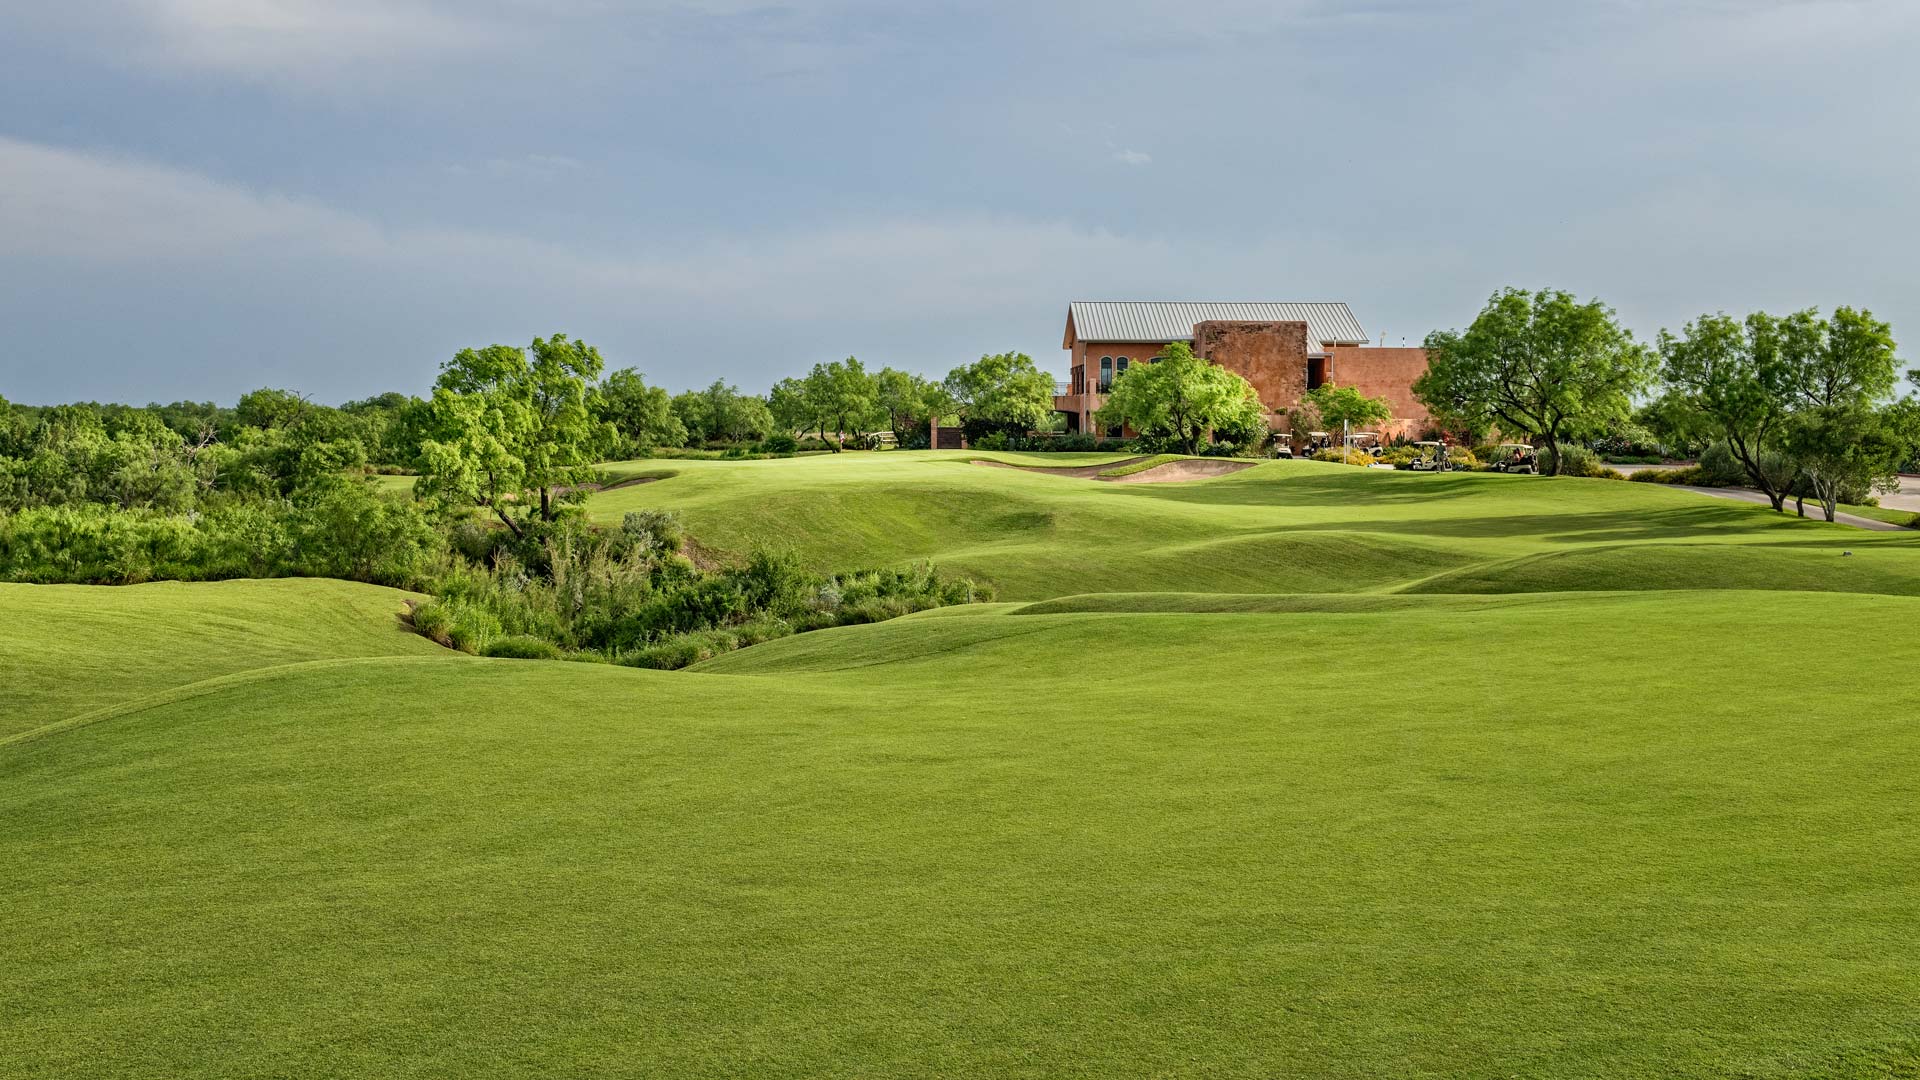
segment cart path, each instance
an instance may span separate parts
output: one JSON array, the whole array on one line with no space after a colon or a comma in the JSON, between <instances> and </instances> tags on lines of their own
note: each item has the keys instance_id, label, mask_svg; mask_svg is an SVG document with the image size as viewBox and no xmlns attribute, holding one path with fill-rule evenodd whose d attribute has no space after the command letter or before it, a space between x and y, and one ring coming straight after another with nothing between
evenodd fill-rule
<instances>
[{"instance_id":1,"label":"cart path","mask_svg":"<svg viewBox=\"0 0 1920 1080\"><path fill-rule=\"evenodd\" d=\"M1677 489L1710 496L1771 506L1766 496L1758 491L1738 488L1726 488L1686 485L1671 485ZM1887 531L1898 532L1907 531L1900 526L1839 511L1835 518L1835 523L1872 531ZM1824 520L1824 513L1816 511L1808 514L1808 520Z\"/></svg>"}]
</instances>

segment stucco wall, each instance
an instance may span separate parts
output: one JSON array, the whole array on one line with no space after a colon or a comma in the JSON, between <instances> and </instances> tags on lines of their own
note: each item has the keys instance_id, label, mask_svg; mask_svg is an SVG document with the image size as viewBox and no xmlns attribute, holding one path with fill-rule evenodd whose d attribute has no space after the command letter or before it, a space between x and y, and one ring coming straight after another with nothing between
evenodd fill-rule
<instances>
[{"instance_id":1,"label":"stucco wall","mask_svg":"<svg viewBox=\"0 0 1920 1080\"><path fill-rule=\"evenodd\" d=\"M1415 438L1427 430L1431 422L1428 410L1413 396L1411 385L1427 368L1427 350L1417 347L1378 347L1336 346L1331 349L1330 380L1338 385L1354 387L1367 396L1385 397L1391 406L1394 423L1386 427L1384 435L1402 434Z\"/></svg>"},{"instance_id":2,"label":"stucco wall","mask_svg":"<svg viewBox=\"0 0 1920 1080\"><path fill-rule=\"evenodd\" d=\"M1269 423L1284 430L1283 411L1298 403L1306 389L1308 352L1307 325L1304 321L1272 322L1250 321L1207 321L1195 325L1193 343L1194 353L1244 377L1252 384L1269 411Z\"/></svg>"}]
</instances>

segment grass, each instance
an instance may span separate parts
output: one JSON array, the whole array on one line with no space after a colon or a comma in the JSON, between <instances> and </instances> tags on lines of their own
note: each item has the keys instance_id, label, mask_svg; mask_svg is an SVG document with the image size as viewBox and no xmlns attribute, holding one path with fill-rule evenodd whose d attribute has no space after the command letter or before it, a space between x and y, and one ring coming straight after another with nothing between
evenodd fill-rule
<instances>
[{"instance_id":1,"label":"grass","mask_svg":"<svg viewBox=\"0 0 1920 1080\"><path fill-rule=\"evenodd\" d=\"M1902 578L1920 572L1920 550L1911 536L1870 534L1655 485L1478 473L1423 474L1366 470L1312 461L1269 461L1221 479L1170 484L1114 485L969 464L978 454L894 452L755 462L682 462L677 475L658 482L599 493L586 504L593 518L612 524L628 509L674 508L708 552L739 557L756 547L783 548L821 572L926 560L994 584L1001 598L1028 600L1095 592L1269 592L1386 591L1411 587L1448 570L1512 573L1524 589L1583 588L1584 560L1525 562L1528 558L1618 552L1647 572L1613 574L1609 588L1752 587L1826 543L1875 552L1875 564ZM1088 465L1122 459L1115 455L994 454L991 458L1017 464ZM1857 588L1849 577L1790 574L1796 588ZM1663 569L1679 547L1702 548L1685 578ZM1482 580L1472 592L1501 586Z\"/></svg>"},{"instance_id":2,"label":"grass","mask_svg":"<svg viewBox=\"0 0 1920 1080\"><path fill-rule=\"evenodd\" d=\"M436 654L440 649L405 629L397 620L407 593L358 583L297 579L206 583L161 582L116 588L0 584L0 685L5 687L0 718L0 740L71 717L214 677L283 664L349 657Z\"/></svg>"},{"instance_id":3,"label":"grass","mask_svg":"<svg viewBox=\"0 0 1920 1080\"><path fill-rule=\"evenodd\" d=\"M1115 478L1134 474L1176 461L1185 460L1190 455L1163 453L1149 456L1137 461L1100 472L1100 477Z\"/></svg>"},{"instance_id":4,"label":"grass","mask_svg":"<svg viewBox=\"0 0 1920 1080\"><path fill-rule=\"evenodd\" d=\"M1913 511L1886 507L1849 504L1838 504L1838 511L1909 528L1920 528L1920 514Z\"/></svg>"},{"instance_id":5,"label":"grass","mask_svg":"<svg viewBox=\"0 0 1920 1080\"><path fill-rule=\"evenodd\" d=\"M674 505L714 551L773 534L838 567L932 556L999 574L1008 601L817 632L725 655L684 673L480 658L393 645L394 592L299 582L0 592L0 650L54 721L118 701L118 712L0 746L0 1076L606 1076L1901 1077L1920 1071L1920 766L1920 691L1897 671L1915 616L1912 539L1796 520L1646 484L1394 474L1288 462L1206 482L1135 487L977 467L938 455L850 454L834 459L677 463L674 478L595 494L593 513ZM239 596L224 638L192 645L203 612ZM118 689L87 685L109 668L128 672Z\"/></svg>"}]
</instances>

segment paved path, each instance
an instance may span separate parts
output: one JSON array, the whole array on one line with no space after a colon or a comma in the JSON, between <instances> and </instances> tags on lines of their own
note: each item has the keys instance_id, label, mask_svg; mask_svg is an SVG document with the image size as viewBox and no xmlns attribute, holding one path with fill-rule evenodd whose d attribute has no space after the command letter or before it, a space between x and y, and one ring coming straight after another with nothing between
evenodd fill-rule
<instances>
[{"instance_id":1,"label":"paved path","mask_svg":"<svg viewBox=\"0 0 1920 1080\"><path fill-rule=\"evenodd\" d=\"M1683 485L1670 485L1677 489L1701 494L1770 506L1770 502L1765 495L1757 491L1738 488L1723 488ZM1905 531L1902 526L1841 512L1836 514L1835 522L1859 528L1874 531ZM1808 516L1810 520L1824 520L1824 511L1815 509L1815 504L1809 501ZM1791 513L1791 500L1789 500L1789 513Z\"/></svg>"}]
</instances>

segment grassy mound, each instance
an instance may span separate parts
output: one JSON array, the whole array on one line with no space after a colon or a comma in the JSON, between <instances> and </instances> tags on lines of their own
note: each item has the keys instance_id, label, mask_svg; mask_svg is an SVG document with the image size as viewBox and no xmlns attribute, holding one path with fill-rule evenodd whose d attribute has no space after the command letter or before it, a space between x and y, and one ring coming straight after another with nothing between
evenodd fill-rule
<instances>
[{"instance_id":1,"label":"grassy mound","mask_svg":"<svg viewBox=\"0 0 1920 1080\"><path fill-rule=\"evenodd\" d=\"M1370 610L1203 614L965 614L827 631L730 655L698 674L426 656L280 668L225 689L0 748L0 955L1 1060L17 1075L400 1076L543 1074L829 1076L1052 1075L1793 1076L1810 1067L1911 1068L1920 959L1906 932L1920 916L1911 724L1920 691L1885 676L1883 656L1852 644L1906 634L1920 600L1785 593L1640 593L1528 598L1395 597ZM1789 689L1737 674L1798 671Z\"/></svg>"},{"instance_id":2,"label":"grassy mound","mask_svg":"<svg viewBox=\"0 0 1920 1080\"><path fill-rule=\"evenodd\" d=\"M893 565L925 559L993 584L1002 599L1033 600L1091 592L1192 591L1293 593L1390 589L1456 572L1459 591L1486 591L1492 578L1474 578L1476 565L1490 574L1508 573L1516 560L1594 549L1620 549L1619 565L1631 565L1630 547L1690 545L1768 550L1842 538L1857 551L1887 545L1911 552L1915 538L1900 534L1872 535L1653 485L1597 480L1494 475L1389 473L1308 461L1263 463L1228 477L1170 485L1078 484L1014 469L983 469L968 463L981 455L954 453L858 454L774 461L688 462L671 479L595 494L588 511L605 522L641 506L677 509L704 547L726 558L766 545L792 551L817 570ZM1689 569L1686 587L1754 588L1770 557L1722 559L1707 550ZM1597 589L1662 587L1623 573ZM1793 588L1830 588L1819 574L1795 577ZM1084 455L993 455L1013 462ZM1522 588L1568 588L1543 580Z\"/></svg>"},{"instance_id":3,"label":"grassy mound","mask_svg":"<svg viewBox=\"0 0 1920 1080\"><path fill-rule=\"evenodd\" d=\"M0 739L78 715L205 679L281 664L346 657L435 654L439 648L408 631L398 622L406 593L376 586L324 580L285 579L188 584L163 582L117 588L0 584L0 700Z\"/></svg>"},{"instance_id":4,"label":"grassy mound","mask_svg":"<svg viewBox=\"0 0 1920 1080\"><path fill-rule=\"evenodd\" d=\"M1432 593L1483 593L1703 589L1798 590L1920 595L1920 547L1857 544L1848 536L1794 545L1641 544L1553 551L1459 569L1414 583L1406 591Z\"/></svg>"}]
</instances>

